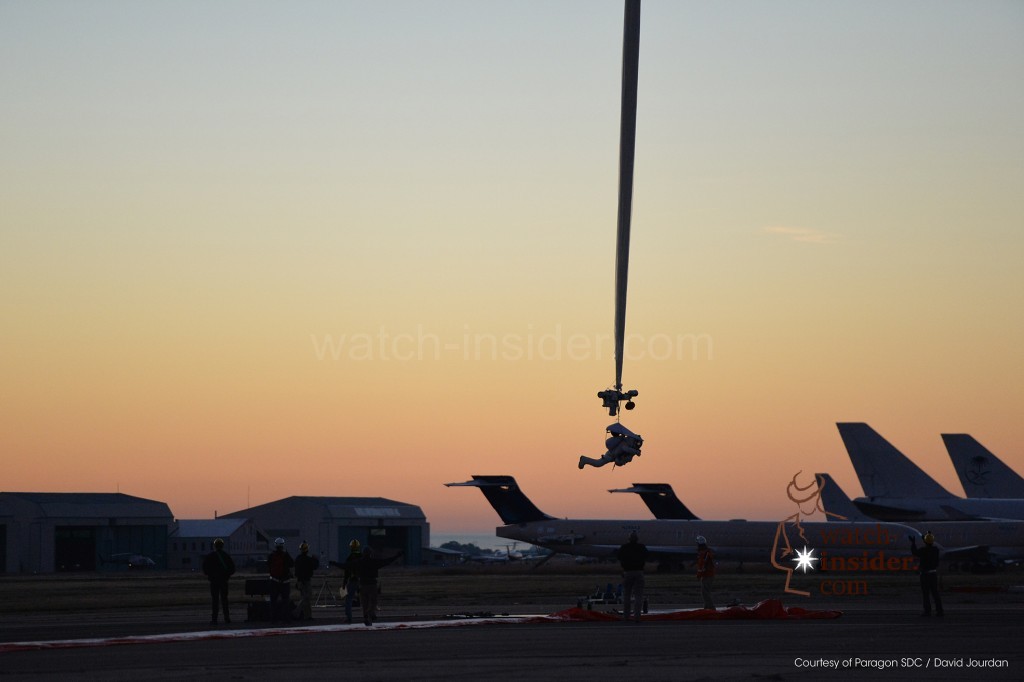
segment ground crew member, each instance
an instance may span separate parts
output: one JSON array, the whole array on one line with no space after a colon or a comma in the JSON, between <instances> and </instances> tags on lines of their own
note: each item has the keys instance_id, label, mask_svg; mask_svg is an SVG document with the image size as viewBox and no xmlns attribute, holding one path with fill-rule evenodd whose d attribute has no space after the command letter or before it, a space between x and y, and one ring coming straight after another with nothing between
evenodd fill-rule
<instances>
[{"instance_id":1,"label":"ground crew member","mask_svg":"<svg viewBox=\"0 0 1024 682\"><path fill-rule=\"evenodd\" d=\"M344 603L345 604L346 623L352 623L352 607L356 597L359 592L359 578L354 568L354 562L362 557L362 552L360 542L354 538L349 544L350 552L344 565L343 585L345 586L346 591Z\"/></svg>"},{"instance_id":2,"label":"ground crew member","mask_svg":"<svg viewBox=\"0 0 1024 682\"><path fill-rule=\"evenodd\" d=\"M942 617L944 613L938 588L938 579L939 549L934 546L934 535L929 531L923 536L924 546L917 548L915 536L910 535L911 553L919 559L919 571L923 608L922 617L931 617L931 600L934 599L936 615Z\"/></svg>"},{"instance_id":3,"label":"ground crew member","mask_svg":"<svg viewBox=\"0 0 1024 682\"><path fill-rule=\"evenodd\" d=\"M285 549L285 540L279 537L275 539L275 549L268 557L268 570L270 581L270 598L271 622L288 618L290 586L289 582L292 576L294 561L290 554Z\"/></svg>"},{"instance_id":4,"label":"ground crew member","mask_svg":"<svg viewBox=\"0 0 1024 682\"><path fill-rule=\"evenodd\" d=\"M706 537L701 536L697 536L696 540L697 544L697 553L696 574L700 588L700 592L703 602L703 608L714 610L715 606L711 594L711 590L715 573L715 566L714 553L707 545Z\"/></svg>"},{"instance_id":5,"label":"ground crew member","mask_svg":"<svg viewBox=\"0 0 1024 682\"><path fill-rule=\"evenodd\" d=\"M309 544L304 540L300 546L300 553L295 559L294 565L295 569L295 575L300 596L298 620L307 620L312 618L312 591L311 582L314 572L319 566L319 561L317 557L309 555Z\"/></svg>"},{"instance_id":6,"label":"ground crew member","mask_svg":"<svg viewBox=\"0 0 1024 682\"><path fill-rule=\"evenodd\" d=\"M359 558L346 562L346 569L353 570L358 579L360 604L363 612L363 618L365 626L371 626L376 617L379 590L378 579L379 569L393 562L405 553L401 552L386 559L377 558L372 547L367 547Z\"/></svg>"},{"instance_id":7,"label":"ground crew member","mask_svg":"<svg viewBox=\"0 0 1024 682\"><path fill-rule=\"evenodd\" d=\"M648 557L648 550L646 546L638 541L637 531L632 531L626 544L621 545L618 551L618 558L623 571L623 620L630 620L631 605L635 605L635 621L639 622L641 618L645 583L644 566Z\"/></svg>"},{"instance_id":8,"label":"ground crew member","mask_svg":"<svg viewBox=\"0 0 1024 682\"><path fill-rule=\"evenodd\" d=\"M218 618L218 608L222 610L225 624L231 622L228 606L228 580L236 571L235 565L230 555L223 550L224 541L219 538L213 541L214 550L204 557L202 568L210 583L212 618L211 616L211 624L217 624Z\"/></svg>"}]
</instances>

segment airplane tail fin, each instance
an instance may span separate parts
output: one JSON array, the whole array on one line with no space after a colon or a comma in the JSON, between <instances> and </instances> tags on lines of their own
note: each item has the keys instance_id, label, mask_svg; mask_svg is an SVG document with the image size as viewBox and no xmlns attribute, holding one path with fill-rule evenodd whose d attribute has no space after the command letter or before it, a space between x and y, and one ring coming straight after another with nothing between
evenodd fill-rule
<instances>
[{"instance_id":1,"label":"airplane tail fin","mask_svg":"<svg viewBox=\"0 0 1024 682\"><path fill-rule=\"evenodd\" d=\"M957 474L968 498L1024 498L1024 478L997 457L969 434L942 434L942 438Z\"/></svg>"},{"instance_id":2,"label":"airplane tail fin","mask_svg":"<svg viewBox=\"0 0 1024 682\"><path fill-rule=\"evenodd\" d=\"M953 498L954 496L868 425L864 423L837 423L839 431L866 496L871 497L886 497Z\"/></svg>"},{"instance_id":3,"label":"airplane tail fin","mask_svg":"<svg viewBox=\"0 0 1024 682\"><path fill-rule=\"evenodd\" d=\"M446 483L447 487L457 487L466 486L479 488L505 525L525 523L554 518L539 510L527 496L520 489L513 476L484 476L474 475L471 481L460 483Z\"/></svg>"},{"instance_id":4,"label":"airplane tail fin","mask_svg":"<svg viewBox=\"0 0 1024 682\"><path fill-rule=\"evenodd\" d=\"M828 520L833 520L832 514L844 517L849 521L863 521L869 519L854 504L850 498L826 472L815 474L821 493L820 499L824 508L828 513Z\"/></svg>"},{"instance_id":5,"label":"airplane tail fin","mask_svg":"<svg viewBox=\"0 0 1024 682\"><path fill-rule=\"evenodd\" d=\"M639 495L656 519L693 520L700 520L697 516L684 505L674 492L670 484L658 483L635 483L629 488L608 490L612 493L635 493Z\"/></svg>"}]
</instances>

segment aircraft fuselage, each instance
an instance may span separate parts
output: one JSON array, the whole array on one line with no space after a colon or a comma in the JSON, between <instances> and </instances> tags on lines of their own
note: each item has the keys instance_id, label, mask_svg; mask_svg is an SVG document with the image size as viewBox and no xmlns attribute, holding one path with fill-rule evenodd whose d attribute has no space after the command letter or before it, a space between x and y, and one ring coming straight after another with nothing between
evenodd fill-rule
<instances>
[{"instance_id":1,"label":"aircraft fuselage","mask_svg":"<svg viewBox=\"0 0 1024 682\"><path fill-rule=\"evenodd\" d=\"M908 535L920 539L920 532L900 524L881 522L802 522L799 529L794 523L786 522L781 530L779 522L771 521L645 520L593 520L547 519L496 527L496 534L501 537L545 547L556 552L582 556L611 557L632 531L636 531L642 543L654 553L684 558L696 555L695 537L704 535L720 559L752 561L770 561L773 547L786 548L785 537L794 551L805 546L834 555L860 555L866 551L909 552Z\"/></svg>"},{"instance_id":2,"label":"aircraft fuselage","mask_svg":"<svg viewBox=\"0 0 1024 682\"><path fill-rule=\"evenodd\" d=\"M1011 519L1024 520L1024 500L985 498L962 498L953 496L933 498L907 497L876 497L858 497L853 502L864 513L880 520L901 522L908 521L955 521L977 519Z\"/></svg>"}]
</instances>

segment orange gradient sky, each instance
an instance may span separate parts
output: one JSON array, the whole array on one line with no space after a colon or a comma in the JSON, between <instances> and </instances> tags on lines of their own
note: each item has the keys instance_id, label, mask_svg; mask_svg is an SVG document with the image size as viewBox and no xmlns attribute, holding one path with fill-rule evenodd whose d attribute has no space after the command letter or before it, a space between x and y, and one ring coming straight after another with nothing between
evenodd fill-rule
<instances>
[{"instance_id":1,"label":"orange gradient sky","mask_svg":"<svg viewBox=\"0 0 1024 682\"><path fill-rule=\"evenodd\" d=\"M635 482L669 482L695 512L706 517L771 519L790 512L784 485L798 472L829 471L850 494L862 494L834 423L865 420L952 491L962 493L938 434L968 431L1019 472L1024 467L1024 5L1012 2L647 2L643 5L633 237L627 330L635 335L623 379L641 395L623 423L646 438L643 456L624 468L576 470L579 454L600 455L609 419L594 394L613 382L611 344L622 2L3 3L0 7L0 447L5 491L114 491L166 501L178 518L202 518L293 495L381 496L421 505L436 532L489 531L499 520L477 491L442 487L475 474L513 474L539 507L555 516L647 517L640 500L605 492Z\"/></svg>"}]
</instances>

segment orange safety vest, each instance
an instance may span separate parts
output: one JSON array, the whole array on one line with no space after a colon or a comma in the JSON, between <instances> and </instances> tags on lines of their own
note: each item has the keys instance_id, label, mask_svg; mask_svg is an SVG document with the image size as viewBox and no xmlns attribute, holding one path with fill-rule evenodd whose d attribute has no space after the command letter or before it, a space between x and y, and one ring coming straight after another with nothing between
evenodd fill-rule
<instances>
[{"instance_id":1,"label":"orange safety vest","mask_svg":"<svg viewBox=\"0 0 1024 682\"><path fill-rule=\"evenodd\" d=\"M697 561L697 578L703 578L705 577L710 578L715 575L715 564L713 552L709 549L705 549L698 552Z\"/></svg>"}]
</instances>

